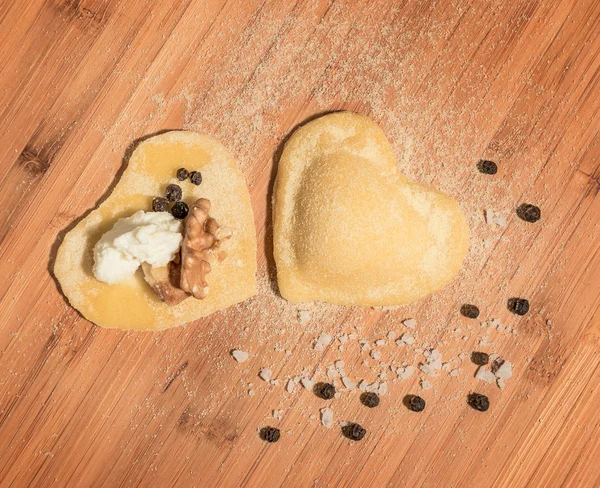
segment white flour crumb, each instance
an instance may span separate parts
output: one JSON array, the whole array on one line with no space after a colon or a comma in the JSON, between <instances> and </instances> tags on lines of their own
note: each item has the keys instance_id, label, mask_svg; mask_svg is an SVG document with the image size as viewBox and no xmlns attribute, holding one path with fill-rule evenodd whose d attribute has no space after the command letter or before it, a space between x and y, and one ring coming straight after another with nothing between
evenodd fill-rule
<instances>
[{"instance_id":1,"label":"white flour crumb","mask_svg":"<svg viewBox=\"0 0 600 488\"><path fill-rule=\"evenodd\" d=\"M333 411L329 408L325 407L327 408L321 408L320 410L321 418L321 424L327 428L331 428L333 424Z\"/></svg>"},{"instance_id":2,"label":"white flour crumb","mask_svg":"<svg viewBox=\"0 0 600 488\"><path fill-rule=\"evenodd\" d=\"M481 325L485 327L497 328L500 325L502 325L499 319L495 318L490 319L490 320L482 322Z\"/></svg>"},{"instance_id":3,"label":"white flour crumb","mask_svg":"<svg viewBox=\"0 0 600 488\"><path fill-rule=\"evenodd\" d=\"M343 377L342 378L342 382L344 385L348 390L352 390L356 387L356 383L349 379L349 378L345 376Z\"/></svg>"},{"instance_id":4,"label":"white flour crumb","mask_svg":"<svg viewBox=\"0 0 600 488\"><path fill-rule=\"evenodd\" d=\"M410 318L403 321L402 322L403 325L408 328L413 329L416 327L416 321L414 318Z\"/></svg>"},{"instance_id":5,"label":"white flour crumb","mask_svg":"<svg viewBox=\"0 0 600 488\"><path fill-rule=\"evenodd\" d=\"M508 379L512 377L512 364L508 361L502 358L497 358L492 365L492 371L496 377L504 380Z\"/></svg>"},{"instance_id":6,"label":"white flour crumb","mask_svg":"<svg viewBox=\"0 0 600 488\"><path fill-rule=\"evenodd\" d=\"M424 373L430 376L435 376L436 374L435 370L430 366L427 364L420 364L419 367L420 370Z\"/></svg>"},{"instance_id":7,"label":"white flour crumb","mask_svg":"<svg viewBox=\"0 0 600 488\"><path fill-rule=\"evenodd\" d=\"M302 310L298 312L298 319L300 323L301 326L306 326L310 321L312 316L310 312L306 310Z\"/></svg>"},{"instance_id":8,"label":"white flour crumb","mask_svg":"<svg viewBox=\"0 0 600 488\"><path fill-rule=\"evenodd\" d=\"M414 366L409 365L405 367L399 368L396 369L396 373L399 379L405 380L406 379L413 375L415 370Z\"/></svg>"},{"instance_id":9,"label":"white flour crumb","mask_svg":"<svg viewBox=\"0 0 600 488\"><path fill-rule=\"evenodd\" d=\"M239 363L242 363L248 360L249 356L247 352L239 350L236 349L231 352L231 354L235 360Z\"/></svg>"},{"instance_id":10,"label":"white flour crumb","mask_svg":"<svg viewBox=\"0 0 600 488\"><path fill-rule=\"evenodd\" d=\"M259 377L262 379L267 382L271 379L272 375L272 371L270 369L266 368L261 368L261 370L259 372Z\"/></svg>"},{"instance_id":11,"label":"white flour crumb","mask_svg":"<svg viewBox=\"0 0 600 488\"><path fill-rule=\"evenodd\" d=\"M423 352L426 358L426 362L419 365L419 369L426 374L430 376L435 376L437 371L442 368L442 356L439 350L435 349L431 349L433 350Z\"/></svg>"},{"instance_id":12,"label":"white flour crumb","mask_svg":"<svg viewBox=\"0 0 600 488\"><path fill-rule=\"evenodd\" d=\"M487 224L494 224L504 228L507 226L507 222L506 218L499 213L492 210L487 209L484 211L485 219Z\"/></svg>"},{"instance_id":13,"label":"white flour crumb","mask_svg":"<svg viewBox=\"0 0 600 488\"><path fill-rule=\"evenodd\" d=\"M487 383L491 383L495 381L496 378L494 374L487 370L486 370L484 366L480 366L477 371L475 377L476 378L483 381Z\"/></svg>"},{"instance_id":14,"label":"white flour crumb","mask_svg":"<svg viewBox=\"0 0 600 488\"><path fill-rule=\"evenodd\" d=\"M316 339L314 347L315 350L322 350L324 345L325 346L330 344L332 340L332 336L329 334L325 333L321 333L319 337Z\"/></svg>"},{"instance_id":15,"label":"white flour crumb","mask_svg":"<svg viewBox=\"0 0 600 488\"><path fill-rule=\"evenodd\" d=\"M415 341L415 337L410 334L409 334L406 333L401 336L401 340L406 344L408 345L412 345Z\"/></svg>"}]
</instances>

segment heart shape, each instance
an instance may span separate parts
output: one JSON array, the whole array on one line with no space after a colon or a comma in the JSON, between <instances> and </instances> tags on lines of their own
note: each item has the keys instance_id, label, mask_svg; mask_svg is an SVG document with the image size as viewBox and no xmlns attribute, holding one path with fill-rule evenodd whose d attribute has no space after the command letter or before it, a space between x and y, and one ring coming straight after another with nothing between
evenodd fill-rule
<instances>
[{"instance_id":1,"label":"heart shape","mask_svg":"<svg viewBox=\"0 0 600 488\"><path fill-rule=\"evenodd\" d=\"M119 329L160 330L192 321L244 300L256 293L256 243L254 222L250 198L243 175L231 153L221 144L208 136L185 131L170 131L146 139L137 146L117 184L108 198L67 233L58 251L54 269L54 273L70 303L86 318L100 326ZM111 285L97 280L92 273L94 246L105 232L111 229L119 218L130 216L139 210L150 211L154 197L165 194L165 187L170 184L178 184L182 188L184 201L190 206L199 198L211 200L211 216L233 231L233 235L226 243L223 250L228 255L224 260L214 259L207 280L212 290L203 300L189 298L172 307L160 300L147 281L141 268L126 281ZM198 186L187 180L182 182L176 178L177 170L183 167L200 171L203 177L202 184Z\"/></svg>"},{"instance_id":2,"label":"heart shape","mask_svg":"<svg viewBox=\"0 0 600 488\"><path fill-rule=\"evenodd\" d=\"M438 290L451 281L459 270L467 250L469 233L464 213L453 198L432 188L410 181L398 170L391 146L381 128L368 117L348 112L327 114L308 123L295 132L286 144L279 163L274 196L274 249L279 287L283 297L294 302L315 300L345 305L389 306L412 302Z\"/></svg>"}]
</instances>

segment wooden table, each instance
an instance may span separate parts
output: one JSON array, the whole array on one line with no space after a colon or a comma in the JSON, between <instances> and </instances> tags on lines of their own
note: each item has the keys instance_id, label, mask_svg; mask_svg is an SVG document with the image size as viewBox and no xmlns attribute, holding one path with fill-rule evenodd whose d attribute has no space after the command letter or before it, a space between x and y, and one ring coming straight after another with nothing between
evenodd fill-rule
<instances>
[{"instance_id":1,"label":"wooden table","mask_svg":"<svg viewBox=\"0 0 600 488\"><path fill-rule=\"evenodd\" d=\"M600 226L600 2L592 0L504 1L214 1L4 0L0 10L0 486L151 486L155 487L274 486L507 486L600 486L600 319ZM230 148L244 170L252 197L258 237L260 294L247 303L189 325L160 333L131 333L99 329L79 316L64 300L50 271L63 231L102 198L137 138L165 129L183 128L211 134ZM284 302L273 290L269 199L280 143L296 125L316 114L342 108L370 115L385 129L398 155L403 173L452 193L462 202L472 227L471 251L457 280L438 295L399 310L315 308L305 328L297 322L298 307ZM432 377L433 390L420 391L418 375L404 381L392 381L379 409L360 406L357 392L345 392L330 404L337 424L326 430L317 418L325 402L299 386L290 394L284 388L287 377L323 370L337 358L345 361L347 374L373 382L370 356L351 343L342 352L337 341L320 353L311 346L319 332L349 333L371 342L401 328L400 319L416 317L418 344L436 345L461 374ZM475 379L468 355L479 348L511 359L515 373L503 390ZM484 319L496 317L516 334L487 329L457 313L463 302L477 303ZM380 349L389 364L418 363L419 353L388 345ZM535 225L518 220L513 209L523 201L541 206L543 219ZM337 421L359 421L368 431L364 441L353 442L342 437ZM513 295L529 298L533 310L521 319L509 313L505 301ZM464 400L469 391L487 393L493 406L484 414L471 409ZM406 393L420 393L429 403L422 414L411 413L401 404ZM257 429L267 424L282 428L282 440L270 446L258 438ZM495 160L501 168L495 177L479 174L475 166L480 158ZM485 224L483 209L497 211L509 220L506 228ZM281 385L268 385L256 376L260 367L270 367ZM250 361L241 365L228 355L235 346L251 352ZM272 418L273 409L282 411L282 419Z\"/></svg>"}]
</instances>

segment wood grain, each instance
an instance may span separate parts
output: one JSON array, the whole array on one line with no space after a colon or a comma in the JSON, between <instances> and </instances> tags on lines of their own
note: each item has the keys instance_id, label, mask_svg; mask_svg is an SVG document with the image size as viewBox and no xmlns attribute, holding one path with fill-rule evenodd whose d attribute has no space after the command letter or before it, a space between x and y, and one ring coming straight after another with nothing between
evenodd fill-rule
<instances>
[{"instance_id":1,"label":"wood grain","mask_svg":"<svg viewBox=\"0 0 600 488\"><path fill-rule=\"evenodd\" d=\"M17 0L0 2L0 480L0 486L415 486L600 487L600 319L600 229L597 223L600 213L600 3L594 0L418 1L268 1ZM220 139L242 164L251 193L259 239L260 295L245 304L166 333L128 333L100 329L85 321L65 302L50 271L63 232L101 199L116 177L134 140L161 130L185 127ZM304 330L296 321L297 308L280 300L274 291L269 201L278 155L292 128L319 113L343 108L372 116L385 130L399 156L409 147L411 158L398 160L403 173L456 195L467 212L473 234L470 256L455 283L434 297L399 310L315 309L313 322ZM310 346L318 331L358 331L363 338L377 339L410 315L419 319L418 343L438 344L447 359L479 348L483 335L494 344L489 348L514 362L515 374L503 391L473 379L474 367L464 361L459 378L441 375L425 395L429 408L417 417L401 406L404 394L419 392L418 377L393 383L380 408L369 412L348 392L331 404L337 420L358 421L369 429L366 439L356 444L321 426L317 417L323 401L299 387L291 394L257 379L258 368L268 365L279 379L319 370L340 357L355 376L368 375L359 351L334 345L317 354ZM498 317L517 335L486 331L458 316L463 302L477 302L485 318ZM525 201L541 206L544 218L538 225L525 224L514 215L514 207ZM470 390L485 391L493 405L485 415L471 410L464 400ZM526 295L533 311L521 320L506 311L506 299ZM258 438L257 429L270 423L283 429L281 442L268 446ZM489 227L483 220L483 209L501 211L509 220L506 229ZM501 171L492 179L474 171L480 157L497 161ZM239 366L228 355L235 346L251 351L249 362ZM399 348L384 352L390 363L408 359ZM284 412L282 421L270 417L273 408Z\"/></svg>"}]
</instances>

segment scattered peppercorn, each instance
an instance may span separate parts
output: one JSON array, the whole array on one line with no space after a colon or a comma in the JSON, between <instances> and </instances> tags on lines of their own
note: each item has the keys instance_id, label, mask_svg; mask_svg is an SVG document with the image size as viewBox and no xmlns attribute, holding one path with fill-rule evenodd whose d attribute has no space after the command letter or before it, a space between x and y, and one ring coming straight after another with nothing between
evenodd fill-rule
<instances>
[{"instance_id":1,"label":"scattered peppercorn","mask_svg":"<svg viewBox=\"0 0 600 488\"><path fill-rule=\"evenodd\" d=\"M366 430L360 425L356 423L350 423L342 428L343 435L351 440L358 441L362 440L366 434Z\"/></svg>"},{"instance_id":2,"label":"scattered peppercorn","mask_svg":"<svg viewBox=\"0 0 600 488\"><path fill-rule=\"evenodd\" d=\"M480 312L477 306L470 304L463 304L461 307L460 311L462 315L468 318L475 319L479 316Z\"/></svg>"},{"instance_id":3,"label":"scattered peppercorn","mask_svg":"<svg viewBox=\"0 0 600 488\"><path fill-rule=\"evenodd\" d=\"M189 175L191 183L195 185L200 185L202 182L202 176L200 172L198 171L192 171Z\"/></svg>"},{"instance_id":4,"label":"scattered peppercorn","mask_svg":"<svg viewBox=\"0 0 600 488\"><path fill-rule=\"evenodd\" d=\"M517 208L516 212L519 217L523 220L527 222L534 223L541 219L541 212L540 208L534 205L530 204L524 203Z\"/></svg>"},{"instance_id":5,"label":"scattered peppercorn","mask_svg":"<svg viewBox=\"0 0 600 488\"><path fill-rule=\"evenodd\" d=\"M159 212L168 211L168 200L162 197L155 197L152 202L152 210L156 212Z\"/></svg>"},{"instance_id":6,"label":"scattered peppercorn","mask_svg":"<svg viewBox=\"0 0 600 488\"><path fill-rule=\"evenodd\" d=\"M410 410L416 412L420 412L425 409L426 403L424 399L419 396L415 395L408 395L405 397L405 401Z\"/></svg>"},{"instance_id":7,"label":"scattered peppercorn","mask_svg":"<svg viewBox=\"0 0 600 488\"><path fill-rule=\"evenodd\" d=\"M181 187L175 184L171 184L167 186L165 194L166 198L171 202L176 202L182 199L182 192Z\"/></svg>"},{"instance_id":8,"label":"scattered peppercorn","mask_svg":"<svg viewBox=\"0 0 600 488\"><path fill-rule=\"evenodd\" d=\"M362 404L369 408L373 408L378 406L380 403L380 399L378 395L376 393L372 392L366 392L361 395L360 400Z\"/></svg>"},{"instance_id":9,"label":"scattered peppercorn","mask_svg":"<svg viewBox=\"0 0 600 488\"><path fill-rule=\"evenodd\" d=\"M488 160L480 160L477 165L477 167L480 172L484 174L492 175L496 174L498 169L497 164L492 161Z\"/></svg>"},{"instance_id":10,"label":"scattered peppercorn","mask_svg":"<svg viewBox=\"0 0 600 488\"><path fill-rule=\"evenodd\" d=\"M189 208L188 205L184 202L179 201L174 204L171 210L172 215L176 218L180 220L186 218L189 212Z\"/></svg>"},{"instance_id":11,"label":"scattered peppercorn","mask_svg":"<svg viewBox=\"0 0 600 488\"><path fill-rule=\"evenodd\" d=\"M189 173L187 169L183 168L179 168L177 171L177 179L180 181L184 181L189 177Z\"/></svg>"},{"instance_id":12,"label":"scattered peppercorn","mask_svg":"<svg viewBox=\"0 0 600 488\"><path fill-rule=\"evenodd\" d=\"M508 309L515 314L523 316L528 313L530 307L528 299L516 298L512 298L508 300Z\"/></svg>"},{"instance_id":13,"label":"scattered peppercorn","mask_svg":"<svg viewBox=\"0 0 600 488\"><path fill-rule=\"evenodd\" d=\"M317 383L314 388L314 393L319 397L323 399L328 400L334 398L336 391L334 385L327 383Z\"/></svg>"},{"instance_id":14,"label":"scattered peppercorn","mask_svg":"<svg viewBox=\"0 0 600 488\"><path fill-rule=\"evenodd\" d=\"M487 353L483 352L478 352L476 351L472 353L471 358L472 362L477 365L482 366L487 365L489 362L489 356Z\"/></svg>"},{"instance_id":15,"label":"scattered peppercorn","mask_svg":"<svg viewBox=\"0 0 600 488\"><path fill-rule=\"evenodd\" d=\"M280 429L273 427L263 427L260 431L260 435L261 439L267 442L272 443L277 442L280 438Z\"/></svg>"},{"instance_id":16,"label":"scattered peppercorn","mask_svg":"<svg viewBox=\"0 0 600 488\"><path fill-rule=\"evenodd\" d=\"M468 397L468 402L471 407L479 411L484 412L488 410L490 405L488 397L484 395L476 393L470 393Z\"/></svg>"}]
</instances>

